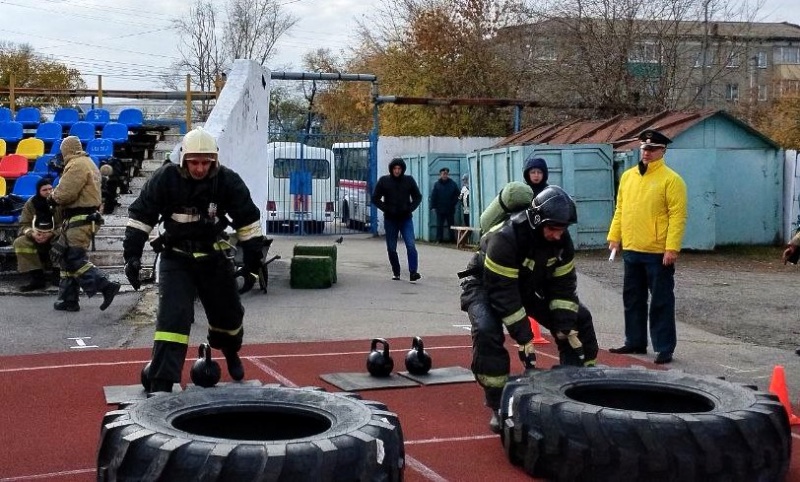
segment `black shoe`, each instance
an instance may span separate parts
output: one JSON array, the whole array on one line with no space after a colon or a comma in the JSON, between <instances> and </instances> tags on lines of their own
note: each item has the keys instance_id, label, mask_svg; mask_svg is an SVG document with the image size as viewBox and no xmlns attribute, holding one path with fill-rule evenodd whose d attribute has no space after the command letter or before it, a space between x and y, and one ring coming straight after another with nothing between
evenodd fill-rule
<instances>
[{"instance_id":1,"label":"black shoe","mask_svg":"<svg viewBox=\"0 0 800 482\"><path fill-rule=\"evenodd\" d=\"M228 371L232 379L236 381L241 381L244 377L244 370L243 365L240 358L237 353L234 352L230 353L222 351L225 357L227 363Z\"/></svg>"},{"instance_id":2,"label":"black shoe","mask_svg":"<svg viewBox=\"0 0 800 482\"><path fill-rule=\"evenodd\" d=\"M28 292L45 288L47 284L43 270L34 270L30 272L31 276L31 281L27 284L20 287L19 290L22 292Z\"/></svg>"},{"instance_id":3,"label":"black shoe","mask_svg":"<svg viewBox=\"0 0 800 482\"><path fill-rule=\"evenodd\" d=\"M647 348L635 347L624 345L622 347L609 349L609 353L620 354L647 354Z\"/></svg>"},{"instance_id":4,"label":"black shoe","mask_svg":"<svg viewBox=\"0 0 800 482\"><path fill-rule=\"evenodd\" d=\"M78 302L56 301L54 304L54 309L59 311L63 311L76 312L80 310L80 306L79 306Z\"/></svg>"},{"instance_id":5,"label":"black shoe","mask_svg":"<svg viewBox=\"0 0 800 482\"><path fill-rule=\"evenodd\" d=\"M490 431L496 434L500 434L502 431L502 426L499 415L498 411L492 409L492 415L490 419L489 424Z\"/></svg>"},{"instance_id":6,"label":"black shoe","mask_svg":"<svg viewBox=\"0 0 800 482\"><path fill-rule=\"evenodd\" d=\"M673 354L669 352L659 352L656 357L654 361L655 364L665 364L670 363L673 359Z\"/></svg>"},{"instance_id":7,"label":"black shoe","mask_svg":"<svg viewBox=\"0 0 800 482\"><path fill-rule=\"evenodd\" d=\"M148 393L163 392L172 392L173 382L168 380L160 379L151 379L150 381Z\"/></svg>"},{"instance_id":8,"label":"black shoe","mask_svg":"<svg viewBox=\"0 0 800 482\"><path fill-rule=\"evenodd\" d=\"M103 301L100 306L100 310L103 311L108 308L120 290L120 284L115 282L110 282L102 291L103 297Z\"/></svg>"},{"instance_id":9,"label":"black shoe","mask_svg":"<svg viewBox=\"0 0 800 482\"><path fill-rule=\"evenodd\" d=\"M796 354L796 355L800 356L800 348L799 348L798 349L797 348L795 352Z\"/></svg>"},{"instance_id":10,"label":"black shoe","mask_svg":"<svg viewBox=\"0 0 800 482\"><path fill-rule=\"evenodd\" d=\"M410 275L410 280L411 282L415 282L421 278L421 275L417 272L411 272Z\"/></svg>"},{"instance_id":11,"label":"black shoe","mask_svg":"<svg viewBox=\"0 0 800 482\"><path fill-rule=\"evenodd\" d=\"M398 274L393 274L392 279L393 280L400 280L400 275Z\"/></svg>"}]
</instances>

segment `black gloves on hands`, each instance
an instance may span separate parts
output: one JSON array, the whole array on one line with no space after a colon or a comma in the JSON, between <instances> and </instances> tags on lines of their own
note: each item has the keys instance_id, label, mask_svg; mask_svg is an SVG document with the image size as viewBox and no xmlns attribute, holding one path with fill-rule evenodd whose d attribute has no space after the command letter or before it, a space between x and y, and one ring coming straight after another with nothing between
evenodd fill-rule
<instances>
[{"instance_id":1,"label":"black gloves on hands","mask_svg":"<svg viewBox=\"0 0 800 482\"><path fill-rule=\"evenodd\" d=\"M519 345L519 352L518 350L519 357L525 369L534 369L536 361L535 349L532 341L525 344Z\"/></svg>"},{"instance_id":2,"label":"black gloves on hands","mask_svg":"<svg viewBox=\"0 0 800 482\"><path fill-rule=\"evenodd\" d=\"M138 291L141 286L140 276L141 266L141 258L132 258L126 261L125 268L125 274L128 280L133 288Z\"/></svg>"},{"instance_id":3,"label":"black gloves on hands","mask_svg":"<svg viewBox=\"0 0 800 482\"><path fill-rule=\"evenodd\" d=\"M237 270L236 277L243 277L244 281L242 286L239 290L239 294L245 293L251 290L262 273L262 253L263 239L260 238L256 240L251 240L241 245L243 252L243 259L244 267Z\"/></svg>"}]
</instances>

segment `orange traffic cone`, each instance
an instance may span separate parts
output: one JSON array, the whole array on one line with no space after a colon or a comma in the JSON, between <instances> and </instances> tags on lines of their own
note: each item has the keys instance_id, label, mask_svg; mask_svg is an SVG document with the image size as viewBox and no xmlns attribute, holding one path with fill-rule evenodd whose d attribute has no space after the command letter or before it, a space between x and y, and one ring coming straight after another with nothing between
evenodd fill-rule
<instances>
[{"instance_id":1,"label":"orange traffic cone","mask_svg":"<svg viewBox=\"0 0 800 482\"><path fill-rule=\"evenodd\" d=\"M549 344L550 342L542 336L539 324L534 318L529 316L530 325L534 336L533 343L536 344Z\"/></svg>"},{"instance_id":2,"label":"orange traffic cone","mask_svg":"<svg viewBox=\"0 0 800 482\"><path fill-rule=\"evenodd\" d=\"M780 365L776 365L774 368L772 377L769 388L769 392L777 396L784 408L789 418L790 425L800 425L800 417L794 415L789 401L788 390L787 391L784 367Z\"/></svg>"}]
</instances>

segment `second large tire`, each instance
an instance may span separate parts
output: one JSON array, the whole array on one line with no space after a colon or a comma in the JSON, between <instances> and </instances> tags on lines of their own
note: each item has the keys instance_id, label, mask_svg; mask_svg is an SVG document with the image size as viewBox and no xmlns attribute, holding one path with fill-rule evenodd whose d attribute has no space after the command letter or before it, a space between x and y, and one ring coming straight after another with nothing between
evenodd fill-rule
<instances>
[{"instance_id":1,"label":"second large tire","mask_svg":"<svg viewBox=\"0 0 800 482\"><path fill-rule=\"evenodd\" d=\"M529 475L560 481L682 481L725 482L782 481L788 472L791 449L791 433L786 412L774 395L715 378L692 375L681 372L618 368L564 368L539 372L510 382L504 391L502 409L504 449L511 462L522 466Z\"/></svg>"},{"instance_id":2,"label":"second large tire","mask_svg":"<svg viewBox=\"0 0 800 482\"><path fill-rule=\"evenodd\" d=\"M402 481L404 470L404 444L399 418L380 402L362 401L358 395L347 393L329 393L313 388L304 389L269 386L260 387L229 385L207 389L193 389L178 393L161 395L137 402L106 414L102 424L97 473L97 481L177 481L181 480L232 481Z\"/></svg>"}]
</instances>

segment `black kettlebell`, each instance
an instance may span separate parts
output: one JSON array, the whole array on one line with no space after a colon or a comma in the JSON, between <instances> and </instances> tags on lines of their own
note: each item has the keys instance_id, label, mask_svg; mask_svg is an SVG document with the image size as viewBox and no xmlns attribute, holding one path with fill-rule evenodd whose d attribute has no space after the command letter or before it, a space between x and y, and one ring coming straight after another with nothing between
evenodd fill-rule
<instances>
[{"instance_id":1,"label":"black kettlebell","mask_svg":"<svg viewBox=\"0 0 800 482\"><path fill-rule=\"evenodd\" d=\"M218 383L221 377L221 372L220 365L211 358L212 351L209 345L204 343L199 346L198 351L198 359L193 365L190 371L192 382L196 385L205 388L212 387Z\"/></svg>"},{"instance_id":2,"label":"black kettlebell","mask_svg":"<svg viewBox=\"0 0 800 482\"><path fill-rule=\"evenodd\" d=\"M422 340L419 336L412 339L412 346L406 355L405 360L405 365L408 372L414 375L424 375L428 373L432 365L432 360L429 354L424 349L424 345Z\"/></svg>"},{"instance_id":3,"label":"black kettlebell","mask_svg":"<svg viewBox=\"0 0 800 482\"><path fill-rule=\"evenodd\" d=\"M372 376L381 377L389 377L394 367L394 363L390 355L390 349L389 344L384 338L374 338L371 343L370 352L367 359L367 370ZM383 350L379 351L377 348L378 343L383 344Z\"/></svg>"},{"instance_id":4,"label":"black kettlebell","mask_svg":"<svg viewBox=\"0 0 800 482\"><path fill-rule=\"evenodd\" d=\"M141 376L141 383L145 391L149 392L150 387L150 383L149 374L151 366L151 362L149 362L142 368L140 378Z\"/></svg>"}]
</instances>

